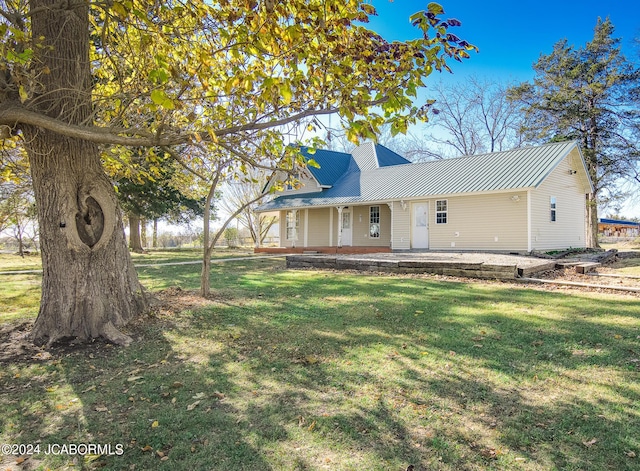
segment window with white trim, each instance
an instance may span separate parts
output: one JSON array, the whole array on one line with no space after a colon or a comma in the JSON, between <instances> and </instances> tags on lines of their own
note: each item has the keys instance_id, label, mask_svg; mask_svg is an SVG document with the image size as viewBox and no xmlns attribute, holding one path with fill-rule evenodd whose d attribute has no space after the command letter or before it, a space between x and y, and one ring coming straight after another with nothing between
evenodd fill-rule
<instances>
[{"instance_id":1,"label":"window with white trim","mask_svg":"<svg viewBox=\"0 0 640 471\"><path fill-rule=\"evenodd\" d=\"M436 224L446 224L448 220L448 200L436 200Z\"/></svg>"},{"instance_id":2,"label":"window with white trim","mask_svg":"<svg viewBox=\"0 0 640 471\"><path fill-rule=\"evenodd\" d=\"M557 202L556 197L550 197L550 221L552 222L556 222L557 218Z\"/></svg>"},{"instance_id":3,"label":"window with white trim","mask_svg":"<svg viewBox=\"0 0 640 471\"><path fill-rule=\"evenodd\" d=\"M286 236L287 240L297 240L297 236L299 225L300 220L300 216L299 211L288 211L286 214Z\"/></svg>"},{"instance_id":4,"label":"window with white trim","mask_svg":"<svg viewBox=\"0 0 640 471\"><path fill-rule=\"evenodd\" d=\"M380 206L370 206L370 223L369 238L380 238Z\"/></svg>"},{"instance_id":5,"label":"window with white trim","mask_svg":"<svg viewBox=\"0 0 640 471\"><path fill-rule=\"evenodd\" d=\"M292 191L296 190L300 188L300 175L299 173L295 173L291 175L290 175L287 180L285 190L288 191Z\"/></svg>"}]
</instances>

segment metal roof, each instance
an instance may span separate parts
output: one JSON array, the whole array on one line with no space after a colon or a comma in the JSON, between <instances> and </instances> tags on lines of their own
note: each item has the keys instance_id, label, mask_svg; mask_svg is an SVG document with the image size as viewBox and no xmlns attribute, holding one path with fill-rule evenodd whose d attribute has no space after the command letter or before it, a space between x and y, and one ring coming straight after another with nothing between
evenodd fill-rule
<instances>
[{"instance_id":1,"label":"metal roof","mask_svg":"<svg viewBox=\"0 0 640 471\"><path fill-rule=\"evenodd\" d=\"M312 159L318 163L320 167L307 166L308 169L316 179L321 186L332 186L348 169L352 156L346 153L320 149L315 150L313 154L309 152L309 147L301 147L300 152L306 159Z\"/></svg>"},{"instance_id":2,"label":"metal roof","mask_svg":"<svg viewBox=\"0 0 640 471\"><path fill-rule=\"evenodd\" d=\"M376 143L375 148L378 162L378 166L382 167L394 165L398 165L411 163L410 161L382 145Z\"/></svg>"},{"instance_id":3,"label":"metal roof","mask_svg":"<svg viewBox=\"0 0 640 471\"><path fill-rule=\"evenodd\" d=\"M577 145L575 140L532 147L526 147L508 151L469 156L418 163L392 164L369 170L359 171L357 166L350 165L346 172L330 188L320 192L283 195L261 206L260 211L321 206L344 205L360 203L462 194L502 191L537 187L552 171Z\"/></svg>"},{"instance_id":4,"label":"metal roof","mask_svg":"<svg viewBox=\"0 0 640 471\"><path fill-rule=\"evenodd\" d=\"M621 225L625 225L629 226L636 227L640 226L640 222L624 220L620 220L604 218L599 218L598 222L602 224Z\"/></svg>"}]
</instances>

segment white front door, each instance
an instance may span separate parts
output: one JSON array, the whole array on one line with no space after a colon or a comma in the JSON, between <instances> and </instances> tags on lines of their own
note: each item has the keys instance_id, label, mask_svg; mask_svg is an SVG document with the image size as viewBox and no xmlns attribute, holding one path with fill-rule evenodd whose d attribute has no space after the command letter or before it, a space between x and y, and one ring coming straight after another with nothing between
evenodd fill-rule
<instances>
[{"instance_id":1,"label":"white front door","mask_svg":"<svg viewBox=\"0 0 640 471\"><path fill-rule=\"evenodd\" d=\"M351 210L344 209L342 213L342 222L341 220L342 228L342 246L352 246L352 214Z\"/></svg>"},{"instance_id":2,"label":"white front door","mask_svg":"<svg viewBox=\"0 0 640 471\"><path fill-rule=\"evenodd\" d=\"M428 230L428 202L412 203L412 229L411 240L412 242L411 247L415 249L425 249L429 247Z\"/></svg>"}]
</instances>

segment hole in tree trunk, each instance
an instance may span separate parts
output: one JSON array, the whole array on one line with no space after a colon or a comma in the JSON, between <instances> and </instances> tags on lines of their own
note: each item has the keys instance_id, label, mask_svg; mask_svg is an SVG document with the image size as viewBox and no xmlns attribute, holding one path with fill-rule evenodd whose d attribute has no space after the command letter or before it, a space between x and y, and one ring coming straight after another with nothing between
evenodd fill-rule
<instances>
[{"instance_id":1,"label":"hole in tree trunk","mask_svg":"<svg viewBox=\"0 0 640 471\"><path fill-rule=\"evenodd\" d=\"M104 214L99 204L93 197L89 196L85 200L83 205L80 201L79 207L80 211L76 215L76 223L78 234L82 242L89 247L93 247L100 239L103 233L104 225Z\"/></svg>"}]
</instances>

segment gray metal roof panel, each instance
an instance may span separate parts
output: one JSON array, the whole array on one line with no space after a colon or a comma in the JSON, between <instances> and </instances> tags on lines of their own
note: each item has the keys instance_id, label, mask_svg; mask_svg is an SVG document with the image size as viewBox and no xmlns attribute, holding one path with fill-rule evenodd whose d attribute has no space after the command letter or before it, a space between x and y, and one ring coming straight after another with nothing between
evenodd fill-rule
<instances>
[{"instance_id":1,"label":"gray metal roof panel","mask_svg":"<svg viewBox=\"0 0 640 471\"><path fill-rule=\"evenodd\" d=\"M331 188L317 193L281 196L262 206L259 210L270 210L303 207L349 204L372 201L381 201L445 195L486 192L537 187L566 156L577 145L574 141L542 145L538 147L528 147L507 151L426 162L386 166L360 172L351 167Z\"/></svg>"}]
</instances>

